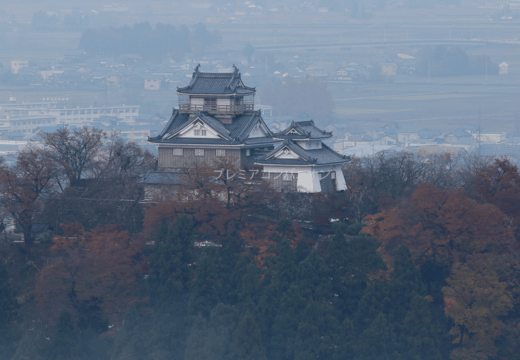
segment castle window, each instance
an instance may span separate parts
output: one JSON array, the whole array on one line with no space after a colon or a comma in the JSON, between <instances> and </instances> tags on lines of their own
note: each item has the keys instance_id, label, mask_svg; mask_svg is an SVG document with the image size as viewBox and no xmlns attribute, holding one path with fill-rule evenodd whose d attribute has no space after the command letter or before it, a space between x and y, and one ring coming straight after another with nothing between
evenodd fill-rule
<instances>
[{"instance_id":1,"label":"castle window","mask_svg":"<svg viewBox=\"0 0 520 360\"><path fill-rule=\"evenodd\" d=\"M195 156L204 156L204 149L195 149Z\"/></svg>"},{"instance_id":2,"label":"castle window","mask_svg":"<svg viewBox=\"0 0 520 360\"><path fill-rule=\"evenodd\" d=\"M217 149L216 152L216 156L219 157L225 157L226 153L225 155L225 150L221 149Z\"/></svg>"},{"instance_id":3,"label":"castle window","mask_svg":"<svg viewBox=\"0 0 520 360\"><path fill-rule=\"evenodd\" d=\"M176 156L183 156L183 149L173 149L173 155Z\"/></svg>"},{"instance_id":4,"label":"castle window","mask_svg":"<svg viewBox=\"0 0 520 360\"><path fill-rule=\"evenodd\" d=\"M282 180L285 181L291 181L292 174L286 173L284 173L283 176Z\"/></svg>"},{"instance_id":5,"label":"castle window","mask_svg":"<svg viewBox=\"0 0 520 360\"><path fill-rule=\"evenodd\" d=\"M207 134L207 130L201 127L200 129L194 129L194 136L206 136Z\"/></svg>"},{"instance_id":6,"label":"castle window","mask_svg":"<svg viewBox=\"0 0 520 360\"><path fill-rule=\"evenodd\" d=\"M246 149L246 156L250 156L250 149Z\"/></svg>"}]
</instances>

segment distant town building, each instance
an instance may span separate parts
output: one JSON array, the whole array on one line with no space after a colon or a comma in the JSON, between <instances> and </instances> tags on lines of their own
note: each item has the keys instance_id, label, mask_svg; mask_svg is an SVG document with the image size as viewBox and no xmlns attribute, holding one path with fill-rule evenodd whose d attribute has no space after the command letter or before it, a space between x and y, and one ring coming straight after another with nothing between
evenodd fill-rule
<instances>
[{"instance_id":1,"label":"distant town building","mask_svg":"<svg viewBox=\"0 0 520 360\"><path fill-rule=\"evenodd\" d=\"M380 63L381 69L381 75L390 76L394 76L397 74L397 70L398 66L394 63Z\"/></svg>"},{"instance_id":2,"label":"distant town building","mask_svg":"<svg viewBox=\"0 0 520 360\"><path fill-rule=\"evenodd\" d=\"M163 80L162 76L157 76L151 75L153 76L148 76L144 78L144 89L147 90L160 90L162 81Z\"/></svg>"},{"instance_id":3,"label":"distant town building","mask_svg":"<svg viewBox=\"0 0 520 360\"><path fill-rule=\"evenodd\" d=\"M481 142L496 143L494 144L504 141L506 138L506 133L502 132L500 133L487 133L475 134L473 135L476 140L480 140Z\"/></svg>"},{"instance_id":4,"label":"distant town building","mask_svg":"<svg viewBox=\"0 0 520 360\"><path fill-rule=\"evenodd\" d=\"M13 74L18 74L21 68L28 67L29 65L27 60L14 60L12 61L11 62L11 70Z\"/></svg>"},{"instance_id":5,"label":"distant town building","mask_svg":"<svg viewBox=\"0 0 520 360\"><path fill-rule=\"evenodd\" d=\"M507 75L508 73L508 63L504 62L503 61L500 65L499 63L499 75Z\"/></svg>"},{"instance_id":6,"label":"distant town building","mask_svg":"<svg viewBox=\"0 0 520 360\"><path fill-rule=\"evenodd\" d=\"M139 106L126 106L128 105L105 107L94 107L58 108L56 102L34 102L32 103L18 103L0 104L0 129L25 133L34 133L38 127L45 126L68 125L68 126L75 125L79 127L89 125L103 117L107 116L112 118L116 121L128 123L135 123L139 113Z\"/></svg>"}]
</instances>

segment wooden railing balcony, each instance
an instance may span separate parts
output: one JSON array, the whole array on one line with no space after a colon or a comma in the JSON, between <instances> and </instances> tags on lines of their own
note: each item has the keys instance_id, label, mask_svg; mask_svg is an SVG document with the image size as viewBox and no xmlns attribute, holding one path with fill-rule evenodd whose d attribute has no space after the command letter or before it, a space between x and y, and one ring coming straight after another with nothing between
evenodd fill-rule
<instances>
[{"instance_id":1,"label":"wooden railing balcony","mask_svg":"<svg viewBox=\"0 0 520 360\"><path fill-rule=\"evenodd\" d=\"M206 111L211 114L222 114L224 115L229 114L233 115L237 114L241 114L245 111L250 111L254 110L254 104L228 105L206 105L184 104L179 104L179 113L194 113L197 111Z\"/></svg>"}]
</instances>

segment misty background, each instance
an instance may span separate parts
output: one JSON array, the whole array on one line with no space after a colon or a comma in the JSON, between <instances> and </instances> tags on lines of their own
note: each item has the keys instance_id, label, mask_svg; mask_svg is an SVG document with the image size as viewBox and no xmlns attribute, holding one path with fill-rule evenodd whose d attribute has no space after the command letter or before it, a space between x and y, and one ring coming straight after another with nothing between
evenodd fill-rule
<instances>
[{"instance_id":1,"label":"misty background","mask_svg":"<svg viewBox=\"0 0 520 360\"><path fill-rule=\"evenodd\" d=\"M346 138L344 133L367 125L380 126L404 122L446 134L462 126L481 126L483 132L507 132L515 136L516 88L518 77L518 42L519 10L515 3L484 1L324 1L201 1L190 2L153 1L143 2L121 1L117 3L65 1L21 1L3 5L0 11L0 62L3 66L0 82L0 103L6 103L14 97L18 101L41 101L45 99L60 99L58 106L140 105L141 120L156 114L163 120L167 119L176 101L176 86L186 86L195 65L201 63L203 71L224 71L236 63L247 86L256 86L259 93L256 103L270 107L263 115L273 123L284 123L290 118L312 118L324 125L334 126L336 140ZM13 74L12 60L28 61L28 67ZM156 90L145 90L145 80L156 83ZM501 63L503 75L498 75Z\"/></svg>"},{"instance_id":2,"label":"misty background","mask_svg":"<svg viewBox=\"0 0 520 360\"><path fill-rule=\"evenodd\" d=\"M0 186L18 200L28 187L47 181L51 185L37 197L2 204L0 282L0 359L180 359L290 360L295 359L507 359L519 353L520 293L519 209L520 111L518 102L520 73L520 2L513 0L452 1L404 0L227 1L223 0L165 1L45 1L17 0L0 5L0 157L0 184L19 178L19 187ZM344 169L349 190L330 194L298 194L251 191L234 184L238 197L233 201L214 196L148 204L138 177L156 167L155 148L147 140L161 131L177 104L177 87L187 86L198 63L202 72L227 73L238 67L245 86L257 87L255 105L272 131L284 129L293 120L315 120L317 126L334 134L327 145L344 155L354 155ZM64 172L60 142L96 143L87 157L89 176ZM211 194L228 187L197 175L183 186L197 194L199 184ZM18 229L8 235L4 222L16 214ZM32 173L39 162L46 171ZM39 139L41 148L28 146Z\"/></svg>"}]
</instances>

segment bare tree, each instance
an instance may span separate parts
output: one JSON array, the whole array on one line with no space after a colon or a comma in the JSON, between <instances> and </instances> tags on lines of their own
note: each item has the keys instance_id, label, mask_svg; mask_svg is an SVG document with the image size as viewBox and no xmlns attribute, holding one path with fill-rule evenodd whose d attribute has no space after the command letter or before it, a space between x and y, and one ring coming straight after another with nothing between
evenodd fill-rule
<instances>
[{"instance_id":1,"label":"bare tree","mask_svg":"<svg viewBox=\"0 0 520 360\"><path fill-rule=\"evenodd\" d=\"M105 145L99 155L96 163L96 167L93 169L95 178L100 179L110 179L122 182L123 186L130 181L137 179L141 175L154 168L155 164L155 157L147 150L145 150L134 142L126 142L116 133L110 135L109 140Z\"/></svg>"},{"instance_id":2,"label":"bare tree","mask_svg":"<svg viewBox=\"0 0 520 360\"><path fill-rule=\"evenodd\" d=\"M441 154L430 155L407 152L394 153L382 152L373 157L355 158L344 167L344 173L348 188L347 193L349 201L350 217L359 221L367 215L379 212L383 209L393 207L409 197L421 183L431 184L438 188L450 190L460 188L469 190L477 173L490 165L492 159L476 156L472 154L457 155Z\"/></svg>"},{"instance_id":3,"label":"bare tree","mask_svg":"<svg viewBox=\"0 0 520 360\"><path fill-rule=\"evenodd\" d=\"M11 168L3 162L3 157L0 161L0 203L4 212L13 218L17 226L22 229L26 246L31 246L34 240L32 233L33 220L35 216L43 207L43 199L52 189L57 167L49 151L31 147L19 153L16 165Z\"/></svg>"},{"instance_id":4,"label":"bare tree","mask_svg":"<svg viewBox=\"0 0 520 360\"><path fill-rule=\"evenodd\" d=\"M84 127L80 129L76 129L72 131L65 127L52 133L45 133L41 134L44 145L52 151L52 155L57 164L61 167L69 183L72 184L83 177L85 172L91 171L99 153L103 146L103 141L108 135L101 130L95 128L91 129ZM58 183L63 191L63 186L58 175Z\"/></svg>"}]
</instances>

